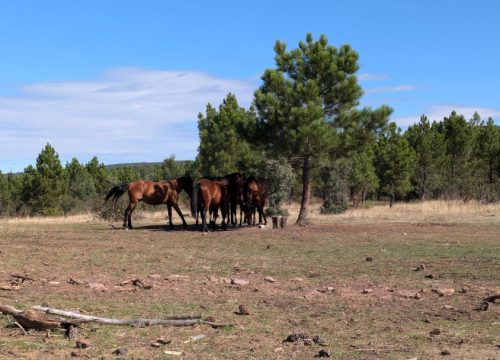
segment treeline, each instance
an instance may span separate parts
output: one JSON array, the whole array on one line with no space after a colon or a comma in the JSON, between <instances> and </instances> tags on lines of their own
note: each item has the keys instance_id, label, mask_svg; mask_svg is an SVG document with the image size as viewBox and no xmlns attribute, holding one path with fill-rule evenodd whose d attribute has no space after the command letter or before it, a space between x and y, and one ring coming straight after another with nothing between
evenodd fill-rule
<instances>
[{"instance_id":1,"label":"treeline","mask_svg":"<svg viewBox=\"0 0 500 360\"><path fill-rule=\"evenodd\" d=\"M344 211L349 206L363 206L367 201L386 200L392 205L395 200L456 199L466 201L474 199L483 202L500 201L500 127L495 124L491 117L484 122L476 112L470 120L453 111L447 118L431 121L424 115L404 132L391 122L384 125L374 134L346 150L331 153L312 167L312 196L323 200L322 213L335 213ZM208 104L205 115L199 114L200 147L197 162L201 172L205 174L227 173L238 170L260 175L265 178L275 173L271 168L281 167L278 175L289 188L288 199L300 202L303 171L301 167L302 157L276 157L266 151L266 145L255 139L257 130L255 125L258 121L253 108L249 110L239 107L235 95L229 94L217 110Z\"/></svg>"},{"instance_id":2,"label":"treeline","mask_svg":"<svg viewBox=\"0 0 500 360\"><path fill-rule=\"evenodd\" d=\"M181 176L182 174L189 173L194 163L193 161L176 161L174 155L167 158L161 163L106 167L95 157L85 164L81 163L75 158L63 166L56 151L51 145L47 144L37 157L35 166L29 165L22 173L16 174L0 174L0 216L55 215L88 212L103 213L103 198L113 185L127 183L137 179L148 179L157 181L163 179Z\"/></svg>"},{"instance_id":3,"label":"treeline","mask_svg":"<svg viewBox=\"0 0 500 360\"><path fill-rule=\"evenodd\" d=\"M426 116L403 132L391 122L370 142L347 156L331 158L313 169L313 195L323 201L322 213L343 212L349 206L363 206L367 201L386 200L390 203L397 200L449 199L474 200L489 202L500 200L500 129L491 118L484 122L477 113L471 120L454 112L440 121L430 121ZM95 157L84 165L75 158L63 166L55 149L49 144L39 153L35 166L30 165L20 174L0 174L0 216L58 215L90 211L101 213L105 194L113 185L130 182L137 179L160 180L189 174L194 180L204 175L217 175L239 171L265 178L272 178L274 186L273 194L291 201L301 201L301 170L295 166L293 158L269 158L263 145L252 144L252 126L255 122L255 112L239 107L235 95L229 94L217 110L208 104L206 115L199 115L200 149L196 161L177 161L174 156L167 157L162 163L106 167ZM280 206L274 200L272 206Z\"/></svg>"}]
</instances>

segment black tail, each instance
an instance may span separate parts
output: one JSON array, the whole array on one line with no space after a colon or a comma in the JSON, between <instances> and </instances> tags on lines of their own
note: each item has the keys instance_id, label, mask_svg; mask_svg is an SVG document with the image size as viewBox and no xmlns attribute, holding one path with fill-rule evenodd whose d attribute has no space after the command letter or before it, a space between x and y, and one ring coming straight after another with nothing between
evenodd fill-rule
<instances>
[{"instance_id":1,"label":"black tail","mask_svg":"<svg viewBox=\"0 0 500 360\"><path fill-rule=\"evenodd\" d=\"M113 198L115 205L117 201L128 189L128 184L121 184L123 185L118 185L113 187L108 193L105 198L105 202L107 202L112 196Z\"/></svg>"},{"instance_id":2,"label":"black tail","mask_svg":"<svg viewBox=\"0 0 500 360\"><path fill-rule=\"evenodd\" d=\"M193 188L191 200L191 214L193 218L195 218L197 214L197 198L199 187L199 183L196 183L196 184Z\"/></svg>"}]
</instances>

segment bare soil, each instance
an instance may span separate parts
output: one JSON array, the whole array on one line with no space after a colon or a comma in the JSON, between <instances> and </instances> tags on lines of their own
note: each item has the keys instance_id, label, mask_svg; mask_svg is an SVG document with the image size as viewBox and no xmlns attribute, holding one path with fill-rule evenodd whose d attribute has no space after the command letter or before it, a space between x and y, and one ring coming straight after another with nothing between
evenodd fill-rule
<instances>
[{"instance_id":1,"label":"bare soil","mask_svg":"<svg viewBox=\"0 0 500 360\"><path fill-rule=\"evenodd\" d=\"M213 329L205 325L184 328L157 326L139 328L84 324L79 331L79 339L91 343L87 349L76 349L76 340L69 340L61 330L50 333L31 331L26 335L5 316L0 315L0 359L54 359L76 357L99 359L125 358L130 359L312 359L324 348L335 359L500 359L500 305L491 303L485 311L475 310L484 298L500 292L500 226L496 224L437 224L404 222L340 223L313 225L303 228L292 225L280 230L244 227L202 235L197 228L166 230L164 221L152 223L135 221L136 229L127 231L114 229L104 223L62 224L0 224L0 286L14 282L12 275L22 275L34 279L25 281L18 290L0 290L0 303L23 309L42 304L104 317L129 318L161 318L172 314L200 313L216 321L235 324L233 328ZM432 289L454 289L454 294L442 296ZM292 334L301 334L295 342L283 341ZM144 286L134 286L132 282L121 283L139 278ZM322 338L321 344L311 341L315 335ZM180 351L182 356L168 354L164 351ZM191 336L207 335L195 341Z\"/></svg>"}]
</instances>

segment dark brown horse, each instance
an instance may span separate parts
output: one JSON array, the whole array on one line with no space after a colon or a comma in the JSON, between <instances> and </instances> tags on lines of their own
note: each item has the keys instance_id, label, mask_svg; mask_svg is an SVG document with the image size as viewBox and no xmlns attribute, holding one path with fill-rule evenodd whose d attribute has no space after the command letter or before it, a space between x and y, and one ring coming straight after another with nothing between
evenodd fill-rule
<instances>
[{"instance_id":1,"label":"dark brown horse","mask_svg":"<svg viewBox=\"0 0 500 360\"><path fill-rule=\"evenodd\" d=\"M268 194L267 185L264 179L258 179L252 176L251 176L246 179L243 189L243 193L244 203L243 207L245 211L246 219L248 225L255 224L255 210L257 210L259 214L259 224L262 223L262 217L266 225L267 221L263 208L264 209Z\"/></svg>"},{"instance_id":2,"label":"dark brown horse","mask_svg":"<svg viewBox=\"0 0 500 360\"><path fill-rule=\"evenodd\" d=\"M213 220L208 219L212 224L214 232L216 228L216 221L219 209L221 210L222 220L221 224L224 231L227 229L226 224L226 218L228 206L230 198L228 191L228 186L224 180L211 180L202 178L195 184L191 201L191 207L192 217L197 216L199 210L201 214L202 222L201 232L208 232L207 215L213 216Z\"/></svg>"},{"instance_id":3,"label":"dark brown horse","mask_svg":"<svg viewBox=\"0 0 500 360\"><path fill-rule=\"evenodd\" d=\"M229 198L227 204L226 212L227 219L226 223L231 223L234 227L237 222L237 205L240 205L240 209L243 202L243 188L245 181L245 177L241 173L235 172L221 177L217 177L205 176L201 179L217 181L222 185L226 187ZM196 213L196 224L198 224L198 213ZM213 218L214 214L210 211L210 217ZM241 218L241 211L240 216ZM241 225L241 219L240 222Z\"/></svg>"},{"instance_id":4,"label":"dark brown horse","mask_svg":"<svg viewBox=\"0 0 500 360\"><path fill-rule=\"evenodd\" d=\"M191 177L180 177L174 179L156 182L142 180L138 180L127 184L118 185L112 188L106 196L105 202L113 197L115 203L126 192L128 192L129 200L129 204L125 210L123 227L133 229L131 219L132 213L139 202L142 201L150 205L155 205L166 204L167 206L170 228L173 228L172 219L172 206L181 217L184 227L188 226L178 205L179 194L183 190L191 196L193 186Z\"/></svg>"}]
</instances>

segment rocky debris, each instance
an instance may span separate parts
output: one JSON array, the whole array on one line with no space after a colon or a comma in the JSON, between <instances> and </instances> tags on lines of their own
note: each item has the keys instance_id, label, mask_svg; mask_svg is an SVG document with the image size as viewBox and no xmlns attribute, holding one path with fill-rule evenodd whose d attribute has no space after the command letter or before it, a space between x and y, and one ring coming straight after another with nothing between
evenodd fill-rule
<instances>
[{"instance_id":1,"label":"rocky debris","mask_svg":"<svg viewBox=\"0 0 500 360\"><path fill-rule=\"evenodd\" d=\"M85 285L86 283L84 281L72 278L71 277L68 281L69 284L81 286L79 285Z\"/></svg>"},{"instance_id":2,"label":"rocky debris","mask_svg":"<svg viewBox=\"0 0 500 360\"><path fill-rule=\"evenodd\" d=\"M241 304L240 303L238 310L238 311L234 312L238 315L249 315L251 314L249 310L245 305Z\"/></svg>"},{"instance_id":3,"label":"rocky debris","mask_svg":"<svg viewBox=\"0 0 500 360\"><path fill-rule=\"evenodd\" d=\"M314 336L312 340L313 340L313 342L321 346L326 346L327 344L326 345L326 340L322 337L318 335Z\"/></svg>"},{"instance_id":4,"label":"rocky debris","mask_svg":"<svg viewBox=\"0 0 500 360\"><path fill-rule=\"evenodd\" d=\"M470 288L467 286L465 285L461 287L460 292L461 293L466 293L470 291Z\"/></svg>"},{"instance_id":5,"label":"rocky debris","mask_svg":"<svg viewBox=\"0 0 500 360\"><path fill-rule=\"evenodd\" d=\"M318 354L317 357L322 357L327 358L331 357L330 351L326 349L321 349Z\"/></svg>"},{"instance_id":6,"label":"rocky debris","mask_svg":"<svg viewBox=\"0 0 500 360\"><path fill-rule=\"evenodd\" d=\"M440 355L445 355L443 356L451 355L451 352L449 350L445 349L443 349L442 351L441 349Z\"/></svg>"},{"instance_id":7,"label":"rocky debris","mask_svg":"<svg viewBox=\"0 0 500 360\"><path fill-rule=\"evenodd\" d=\"M413 270L416 271L426 270L426 268L425 264L420 264Z\"/></svg>"},{"instance_id":8,"label":"rocky debris","mask_svg":"<svg viewBox=\"0 0 500 360\"><path fill-rule=\"evenodd\" d=\"M162 344L159 343L155 341L150 344L152 348L153 347L156 348L161 347Z\"/></svg>"},{"instance_id":9,"label":"rocky debris","mask_svg":"<svg viewBox=\"0 0 500 360\"><path fill-rule=\"evenodd\" d=\"M277 280L270 276L267 276L263 279L266 281L271 283L275 283Z\"/></svg>"},{"instance_id":10,"label":"rocky debris","mask_svg":"<svg viewBox=\"0 0 500 360\"><path fill-rule=\"evenodd\" d=\"M314 345L314 341L311 339L308 338L303 340L303 344L307 346L311 346Z\"/></svg>"},{"instance_id":11,"label":"rocky debris","mask_svg":"<svg viewBox=\"0 0 500 360\"><path fill-rule=\"evenodd\" d=\"M189 340L185 341L184 343L194 342L204 339L208 335L202 334L199 335L191 336Z\"/></svg>"},{"instance_id":12,"label":"rocky debris","mask_svg":"<svg viewBox=\"0 0 500 360\"><path fill-rule=\"evenodd\" d=\"M432 336L439 335L441 334L441 330L439 328L435 328L431 330L429 334Z\"/></svg>"},{"instance_id":13,"label":"rocky debris","mask_svg":"<svg viewBox=\"0 0 500 360\"><path fill-rule=\"evenodd\" d=\"M122 356L126 356L128 352L128 349L124 348L119 348L115 349L112 353L113 355Z\"/></svg>"},{"instance_id":14,"label":"rocky debris","mask_svg":"<svg viewBox=\"0 0 500 360\"><path fill-rule=\"evenodd\" d=\"M295 330L295 331L287 336L283 341L284 342L293 342L302 341L305 339L310 339L310 338L307 333L301 330Z\"/></svg>"},{"instance_id":15,"label":"rocky debris","mask_svg":"<svg viewBox=\"0 0 500 360\"><path fill-rule=\"evenodd\" d=\"M373 261L373 257L372 256L368 256L365 258L367 262L369 262Z\"/></svg>"},{"instance_id":16,"label":"rocky debris","mask_svg":"<svg viewBox=\"0 0 500 360\"><path fill-rule=\"evenodd\" d=\"M362 290L362 293L365 294L369 294L373 292L373 289L369 288L366 288Z\"/></svg>"},{"instance_id":17,"label":"rocky debris","mask_svg":"<svg viewBox=\"0 0 500 360\"><path fill-rule=\"evenodd\" d=\"M452 288L433 288L431 291L438 294L438 295L442 297L443 296L452 296L455 292L456 291Z\"/></svg>"},{"instance_id":18,"label":"rocky debris","mask_svg":"<svg viewBox=\"0 0 500 360\"><path fill-rule=\"evenodd\" d=\"M433 274L426 274L424 277L428 279L434 279L434 278Z\"/></svg>"},{"instance_id":19,"label":"rocky debris","mask_svg":"<svg viewBox=\"0 0 500 360\"><path fill-rule=\"evenodd\" d=\"M100 283L88 283L87 286L88 287L93 290L99 291L103 291L103 292L108 290L106 286L104 284Z\"/></svg>"},{"instance_id":20,"label":"rocky debris","mask_svg":"<svg viewBox=\"0 0 500 360\"><path fill-rule=\"evenodd\" d=\"M403 298L412 299L421 299L422 296L420 292L419 291L409 290L400 290L396 292L396 295Z\"/></svg>"},{"instance_id":21,"label":"rocky debris","mask_svg":"<svg viewBox=\"0 0 500 360\"><path fill-rule=\"evenodd\" d=\"M90 347L91 345L90 341L86 340L77 340L76 343L76 348L81 349L86 349Z\"/></svg>"},{"instance_id":22,"label":"rocky debris","mask_svg":"<svg viewBox=\"0 0 500 360\"><path fill-rule=\"evenodd\" d=\"M235 278L231 279L231 284L236 285L245 286L249 284L249 281L242 279Z\"/></svg>"},{"instance_id":23,"label":"rocky debris","mask_svg":"<svg viewBox=\"0 0 500 360\"><path fill-rule=\"evenodd\" d=\"M83 353L79 351L71 351L70 356L73 357L80 357L84 356L84 353Z\"/></svg>"}]
</instances>

